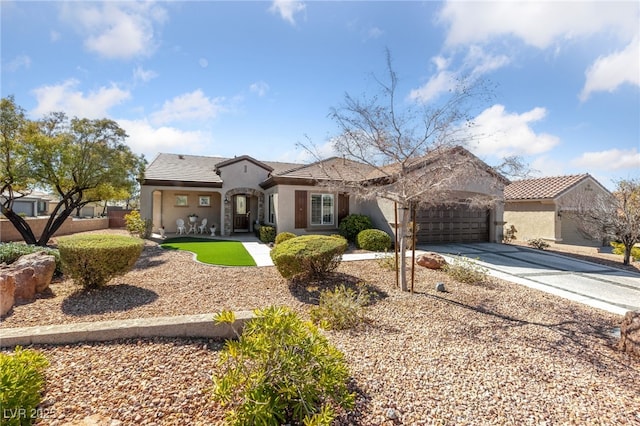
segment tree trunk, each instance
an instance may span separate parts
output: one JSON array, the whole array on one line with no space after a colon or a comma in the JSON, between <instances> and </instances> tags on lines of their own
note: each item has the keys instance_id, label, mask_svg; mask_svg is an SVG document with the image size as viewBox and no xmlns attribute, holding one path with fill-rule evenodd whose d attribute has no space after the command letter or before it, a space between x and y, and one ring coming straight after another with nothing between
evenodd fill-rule
<instances>
[{"instance_id":1,"label":"tree trunk","mask_svg":"<svg viewBox=\"0 0 640 426\"><path fill-rule=\"evenodd\" d=\"M8 220L12 223L15 228L21 235L26 244L36 245L36 239L34 234L27 222L13 211L2 207L2 212Z\"/></svg>"},{"instance_id":2,"label":"tree trunk","mask_svg":"<svg viewBox=\"0 0 640 426\"><path fill-rule=\"evenodd\" d=\"M37 245L42 246L46 246L48 242L55 233L62 225L71 214L75 208L68 208L64 210L57 216L50 216L38 242L37 241Z\"/></svg>"},{"instance_id":3,"label":"tree trunk","mask_svg":"<svg viewBox=\"0 0 640 426\"><path fill-rule=\"evenodd\" d=\"M635 244L627 245L629 244L624 244L625 248L623 260L623 264L625 265L629 265L630 264L631 252Z\"/></svg>"},{"instance_id":4,"label":"tree trunk","mask_svg":"<svg viewBox=\"0 0 640 426\"><path fill-rule=\"evenodd\" d=\"M405 207L401 207L401 213L400 233L399 237L400 245L400 286L402 291L408 291L406 263L407 238L408 230L409 215L410 213L409 209Z\"/></svg>"}]
</instances>

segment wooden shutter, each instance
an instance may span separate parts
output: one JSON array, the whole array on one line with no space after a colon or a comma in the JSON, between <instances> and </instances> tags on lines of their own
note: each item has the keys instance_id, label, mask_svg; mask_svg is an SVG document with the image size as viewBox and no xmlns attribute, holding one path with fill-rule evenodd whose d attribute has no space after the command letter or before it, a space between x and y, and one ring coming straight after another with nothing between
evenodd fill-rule
<instances>
[{"instance_id":1,"label":"wooden shutter","mask_svg":"<svg viewBox=\"0 0 640 426\"><path fill-rule=\"evenodd\" d=\"M339 194L338 197L338 224L339 224L341 220L349 214L349 196L346 194Z\"/></svg>"},{"instance_id":2,"label":"wooden shutter","mask_svg":"<svg viewBox=\"0 0 640 426\"><path fill-rule=\"evenodd\" d=\"M295 193L295 229L303 228L307 228L307 191L300 191L296 190Z\"/></svg>"}]
</instances>

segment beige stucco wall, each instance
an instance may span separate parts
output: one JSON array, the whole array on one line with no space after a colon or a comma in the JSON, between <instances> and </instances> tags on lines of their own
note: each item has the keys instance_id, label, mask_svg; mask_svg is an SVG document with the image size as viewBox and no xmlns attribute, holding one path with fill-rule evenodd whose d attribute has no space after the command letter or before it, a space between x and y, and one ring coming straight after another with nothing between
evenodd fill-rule
<instances>
[{"instance_id":1,"label":"beige stucco wall","mask_svg":"<svg viewBox=\"0 0 640 426\"><path fill-rule=\"evenodd\" d=\"M53 236L57 236L109 228L109 218L103 218L83 219L67 218L63 224ZM23 241L22 235L18 232L10 221L3 218L0 222L0 242L19 241ZM42 217L38 218L25 218L32 230L35 236L39 239L46 224L49 218L47 217Z\"/></svg>"},{"instance_id":2,"label":"beige stucco wall","mask_svg":"<svg viewBox=\"0 0 640 426\"><path fill-rule=\"evenodd\" d=\"M506 202L505 207L504 216L505 228L514 225L517 231L516 236L517 240L524 241L539 238L556 242L561 238L559 231L556 235L557 225L559 221L555 204L552 202L531 201L527 202Z\"/></svg>"},{"instance_id":3,"label":"beige stucco wall","mask_svg":"<svg viewBox=\"0 0 640 426\"><path fill-rule=\"evenodd\" d=\"M254 189L260 191L262 191L259 184L268 178L269 171L262 168L250 161L246 160L240 160L240 161L224 166L219 169L219 174L224 183L223 188L227 190L241 187Z\"/></svg>"}]
</instances>

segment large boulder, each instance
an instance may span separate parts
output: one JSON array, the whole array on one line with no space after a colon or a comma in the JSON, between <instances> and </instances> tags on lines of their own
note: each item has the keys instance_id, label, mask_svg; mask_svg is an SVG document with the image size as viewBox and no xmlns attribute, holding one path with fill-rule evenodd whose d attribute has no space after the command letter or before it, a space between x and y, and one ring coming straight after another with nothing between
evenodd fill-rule
<instances>
[{"instance_id":1,"label":"large boulder","mask_svg":"<svg viewBox=\"0 0 640 426\"><path fill-rule=\"evenodd\" d=\"M37 278L34 269L29 267L18 269L12 268L6 269L4 273L13 276L15 283L15 299L30 300L35 297L36 290Z\"/></svg>"},{"instance_id":2,"label":"large boulder","mask_svg":"<svg viewBox=\"0 0 640 426\"><path fill-rule=\"evenodd\" d=\"M436 269L434 270L442 269L447 263L445 259L440 255L436 253L432 252L429 252L422 254L417 258L416 263L421 266L431 269Z\"/></svg>"},{"instance_id":3,"label":"large boulder","mask_svg":"<svg viewBox=\"0 0 640 426\"><path fill-rule=\"evenodd\" d=\"M14 304L15 300L15 280L12 274L0 274L0 316L4 316L10 311Z\"/></svg>"},{"instance_id":4,"label":"large boulder","mask_svg":"<svg viewBox=\"0 0 640 426\"><path fill-rule=\"evenodd\" d=\"M20 256L11 266L12 268L17 269L27 268L28 267L33 268L36 278L36 292L39 293L47 289L51 282L56 266L56 261L54 256L42 251Z\"/></svg>"},{"instance_id":5,"label":"large boulder","mask_svg":"<svg viewBox=\"0 0 640 426\"><path fill-rule=\"evenodd\" d=\"M620 327L620 340L618 344L619 349L629 353L638 357L640 357L640 311L630 311L626 313Z\"/></svg>"}]
</instances>

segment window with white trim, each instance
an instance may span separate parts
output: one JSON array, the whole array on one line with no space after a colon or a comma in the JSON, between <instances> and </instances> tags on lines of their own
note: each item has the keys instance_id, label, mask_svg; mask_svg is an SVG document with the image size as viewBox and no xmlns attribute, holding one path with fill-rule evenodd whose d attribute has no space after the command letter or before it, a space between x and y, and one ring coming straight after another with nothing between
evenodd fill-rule
<instances>
[{"instance_id":1,"label":"window with white trim","mask_svg":"<svg viewBox=\"0 0 640 426\"><path fill-rule=\"evenodd\" d=\"M334 221L334 194L311 194L311 225L333 225Z\"/></svg>"}]
</instances>

